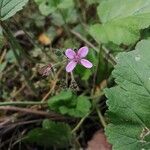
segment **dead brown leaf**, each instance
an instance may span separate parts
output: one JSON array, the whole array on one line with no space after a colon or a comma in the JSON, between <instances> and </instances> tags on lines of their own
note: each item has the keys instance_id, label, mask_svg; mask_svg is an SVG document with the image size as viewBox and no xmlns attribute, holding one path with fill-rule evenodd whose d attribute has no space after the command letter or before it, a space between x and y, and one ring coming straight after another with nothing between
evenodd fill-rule
<instances>
[{"instance_id":1,"label":"dead brown leaf","mask_svg":"<svg viewBox=\"0 0 150 150\"><path fill-rule=\"evenodd\" d=\"M90 141L88 142L88 146L86 150L111 150L112 149L111 144L109 144L107 140L103 130L98 130L94 135Z\"/></svg>"}]
</instances>

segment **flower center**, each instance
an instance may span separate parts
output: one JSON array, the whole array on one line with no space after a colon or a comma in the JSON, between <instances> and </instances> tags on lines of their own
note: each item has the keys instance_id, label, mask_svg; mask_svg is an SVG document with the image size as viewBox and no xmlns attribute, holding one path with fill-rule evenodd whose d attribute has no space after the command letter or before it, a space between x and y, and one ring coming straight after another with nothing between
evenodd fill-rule
<instances>
[{"instance_id":1,"label":"flower center","mask_svg":"<svg viewBox=\"0 0 150 150\"><path fill-rule=\"evenodd\" d=\"M74 61L79 62L81 58L79 57L81 56L75 55L74 60Z\"/></svg>"}]
</instances>

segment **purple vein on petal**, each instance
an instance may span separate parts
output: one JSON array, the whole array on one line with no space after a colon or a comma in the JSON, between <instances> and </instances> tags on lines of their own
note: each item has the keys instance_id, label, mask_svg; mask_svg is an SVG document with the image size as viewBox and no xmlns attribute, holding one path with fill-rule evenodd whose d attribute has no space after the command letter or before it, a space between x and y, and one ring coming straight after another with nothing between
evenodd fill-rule
<instances>
[{"instance_id":1,"label":"purple vein on petal","mask_svg":"<svg viewBox=\"0 0 150 150\"><path fill-rule=\"evenodd\" d=\"M91 68L93 65L91 62L85 59L81 59L80 62L83 66L87 68Z\"/></svg>"},{"instance_id":2,"label":"purple vein on petal","mask_svg":"<svg viewBox=\"0 0 150 150\"><path fill-rule=\"evenodd\" d=\"M81 57L79 58L81 58L85 57L88 53L88 47L86 46L82 47L78 50L77 54Z\"/></svg>"},{"instance_id":3,"label":"purple vein on petal","mask_svg":"<svg viewBox=\"0 0 150 150\"><path fill-rule=\"evenodd\" d=\"M70 59L73 59L76 55L76 54L72 49L68 49L65 51L65 55Z\"/></svg>"},{"instance_id":4,"label":"purple vein on petal","mask_svg":"<svg viewBox=\"0 0 150 150\"><path fill-rule=\"evenodd\" d=\"M69 62L66 67L66 71L68 72L72 72L75 67L76 67L77 63L78 62L76 62L73 60Z\"/></svg>"}]
</instances>

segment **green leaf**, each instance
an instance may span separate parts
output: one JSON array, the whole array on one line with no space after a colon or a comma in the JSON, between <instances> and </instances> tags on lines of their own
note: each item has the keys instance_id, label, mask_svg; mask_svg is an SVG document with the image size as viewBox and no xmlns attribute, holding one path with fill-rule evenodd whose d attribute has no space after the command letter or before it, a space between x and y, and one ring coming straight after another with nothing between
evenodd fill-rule
<instances>
[{"instance_id":1,"label":"green leaf","mask_svg":"<svg viewBox=\"0 0 150 150\"><path fill-rule=\"evenodd\" d=\"M90 110L91 106L91 104L88 98L88 97L81 95L77 97L78 96L71 94L73 93L69 93L72 91L67 90L69 91L64 91L57 95L53 97L48 100L48 104L50 109L55 111L63 115L67 115L75 117L82 117L86 115Z\"/></svg>"},{"instance_id":2,"label":"green leaf","mask_svg":"<svg viewBox=\"0 0 150 150\"><path fill-rule=\"evenodd\" d=\"M59 3L58 8L61 9L65 9L72 8L74 5L74 1L72 0L63 0Z\"/></svg>"},{"instance_id":3,"label":"green leaf","mask_svg":"<svg viewBox=\"0 0 150 150\"><path fill-rule=\"evenodd\" d=\"M74 4L73 0L35 0L35 2L39 5L39 9L42 14L46 16L52 13L54 13L57 9L58 11L61 10L71 8L75 5Z\"/></svg>"},{"instance_id":4,"label":"green leaf","mask_svg":"<svg viewBox=\"0 0 150 150\"><path fill-rule=\"evenodd\" d=\"M86 3L89 5L96 4L94 3L99 3L101 1L99 0L86 0Z\"/></svg>"},{"instance_id":5,"label":"green leaf","mask_svg":"<svg viewBox=\"0 0 150 150\"><path fill-rule=\"evenodd\" d=\"M108 137L109 142L113 145L113 150L133 150L150 149L150 63L149 59L150 53L150 40L143 40L138 43L135 50L130 52L125 53L125 52L119 54L117 57L118 64L117 64L113 73L115 80L118 85L115 87L105 90L106 95L108 98L107 105L110 107L106 115L109 117L110 122L106 129L106 134Z\"/></svg>"},{"instance_id":6,"label":"green leaf","mask_svg":"<svg viewBox=\"0 0 150 150\"><path fill-rule=\"evenodd\" d=\"M77 100L76 110L79 112L79 116L85 116L89 111L91 107L91 104L89 100L88 101L88 97L82 95L78 97Z\"/></svg>"},{"instance_id":7,"label":"green leaf","mask_svg":"<svg viewBox=\"0 0 150 150\"><path fill-rule=\"evenodd\" d=\"M102 1L97 9L97 12L102 23L103 24L96 24L91 26L89 31L90 33L95 39L98 43L101 42L106 43L110 41L115 43L118 44L124 43L125 44L130 44L136 42L140 37L140 30L146 28L150 25L150 0L145 0L147 1L141 0L108 0L106 1Z\"/></svg>"},{"instance_id":8,"label":"green leaf","mask_svg":"<svg viewBox=\"0 0 150 150\"><path fill-rule=\"evenodd\" d=\"M48 100L48 104L49 108L57 112L60 112L60 108L63 106L65 106L70 107L70 106L72 103L73 95L71 91L69 90L65 91L61 91L58 95L54 96Z\"/></svg>"},{"instance_id":9,"label":"green leaf","mask_svg":"<svg viewBox=\"0 0 150 150\"><path fill-rule=\"evenodd\" d=\"M53 106L55 104L56 106L58 102L59 103L61 101L69 101L72 97L72 92L69 90L65 91L62 91L57 95L51 98L50 98L48 102L49 106Z\"/></svg>"},{"instance_id":10,"label":"green leaf","mask_svg":"<svg viewBox=\"0 0 150 150\"><path fill-rule=\"evenodd\" d=\"M88 97L81 95L76 99L76 103L77 102L75 107L74 108L70 108L64 107L64 111L63 109L64 113L66 111L67 114L74 117L83 117L88 113L89 113L91 106L91 104L88 98Z\"/></svg>"},{"instance_id":11,"label":"green leaf","mask_svg":"<svg viewBox=\"0 0 150 150\"><path fill-rule=\"evenodd\" d=\"M0 0L0 20L2 20L2 21L7 19L11 17L17 13L15 12L17 12L22 9L24 5L29 1L27 0Z\"/></svg>"},{"instance_id":12,"label":"green leaf","mask_svg":"<svg viewBox=\"0 0 150 150\"><path fill-rule=\"evenodd\" d=\"M43 2L39 5L39 9L41 13L41 14L46 16L52 13L56 10L56 7L52 7L54 6L51 4L53 1L48 2L48 3L44 1L41 1Z\"/></svg>"},{"instance_id":13,"label":"green leaf","mask_svg":"<svg viewBox=\"0 0 150 150\"><path fill-rule=\"evenodd\" d=\"M55 25L59 26L63 25L67 23L76 23L77 21L77 14L76 10L72 8L67 8L69 9L65 9L60 12L62 13L57 12L53 13L52 16L52 21Z\"/></svg>"},{"instance_id":14,"label":"green leaf","mask_svg":"<svg viewBox=\"0 0 150 150\"><path fill-rule=\"evenodd\" d=\"M27 141L31 143L36 143L38 145L49 147L56 146L54 147L61 148L67 148L69 145L72 137L71 134L71 130L69 125L65 123L58 123L47 120L46 120L44 121L43 122L43 128L36 128L32 130L28 133L26 137L26 141Z\"/></svg>"}]
</instances>

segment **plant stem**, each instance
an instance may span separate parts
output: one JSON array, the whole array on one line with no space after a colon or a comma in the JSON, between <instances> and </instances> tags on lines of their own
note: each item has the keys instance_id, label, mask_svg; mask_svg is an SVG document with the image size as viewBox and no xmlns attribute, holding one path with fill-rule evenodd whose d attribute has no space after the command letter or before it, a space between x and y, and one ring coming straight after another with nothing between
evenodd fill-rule
<instances>
[{"instance_id":1,"label":"plant stem","mask_svg":"<svg viewBox=\"0 0 150 150\"><path fill-rule=\"evenodd\" d=\"M71 132L73 133L77 131L80 127L84 121L89 115L91 113L89 113L85 115L79 122Z\"/></svg>"},{"instance_id":2,"label":"plant stem","mask_svg":"<svg viewBox=\"0 0 150 150\"><path fill-rule=\"evenodd\" d=\"M97 73L98 75L99 67L101 66L100 62L101 64L100 60L101 54L101 49L102 49L100 44L98 55L98 61L96 65L96 69L94 73L93 80L93 87L91 91L91 95L94 95L95 91L95 87L97 78Z\"/></svg>"},{"instance_id":3,"label":"plant stem","mask_svg":"<svg viewBox=\"0 0 150 150\"><path fill-rule=\"evenodd\" d=\"M104 118L102 114L101 113L101 112L98 107L99 106L95 105L96 110L100 120L100 122L103 126L105 128L106 127L106 123Z\"/></svg>"}]
</instances>

